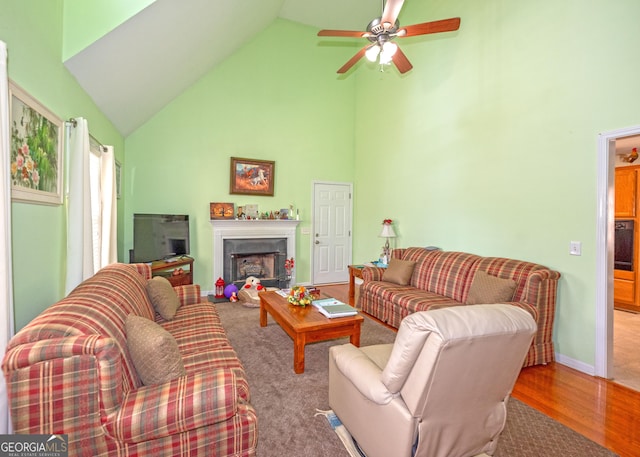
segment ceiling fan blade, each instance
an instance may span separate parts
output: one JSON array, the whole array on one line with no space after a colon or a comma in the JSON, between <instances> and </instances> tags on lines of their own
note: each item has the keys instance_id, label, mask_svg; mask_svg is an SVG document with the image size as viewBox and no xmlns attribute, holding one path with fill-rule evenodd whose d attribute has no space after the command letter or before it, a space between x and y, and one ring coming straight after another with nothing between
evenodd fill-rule
<instances>
[{"instance_id":1,"label":"ceiling fan blade","mask_svg":"<svg viewBox=\"0 0 640 457\"><path fill-rule=\"evenodd\" d=\"M359 60L365 55L366 49L370 46L368 45L366 46L365 46L361 49L346 63L336 72L340 74L345 73Z\"/></svg>"},{"instance_id":2,"label":"ceiling fan blade","mask_svg":"<svg viewBox=\"0 0 640 457\"><path fill-rule=\"evenodd\" d=\"M400 48L398 48L392 58L393 62L401 74L405 73L413 68L413 66L405 55Z\"/></svg>"},{"instance_id":3,"label":"ceiling fan blade","mask_svg":"<svg viewBox=\"0 0 640 457\"><path fill-rule=\"evenodd\" d=\"M350 37L361 38L369 34L367 32L359 31L337 30L320 30L317 35L319 36L338 37Z\"/></svg>"},{"instance_id":4,"label":"ceiling fan blade","mask_svg":"<svg viewBox=\"0 0 640 457\"><path fill-rule=\"evenodd\" d=\"M452 31L458 30L460 25L460 18L452 18L443 20L429 22L402 27L398 32L396 36L402 37L406 37Z\"/></svg>"},{"instance_id":5,"label":"ceiling fan blade","mask_svg":"<svg viewBox=\"0 0 640 457\"><path fill-rule=\"evenodd\" d=\"M380 22L384 25L386 23L390 24L389 28L394 25L397 19L404 2L404 0L387 0L384 8Z\"/></svg>"}]
</instances>

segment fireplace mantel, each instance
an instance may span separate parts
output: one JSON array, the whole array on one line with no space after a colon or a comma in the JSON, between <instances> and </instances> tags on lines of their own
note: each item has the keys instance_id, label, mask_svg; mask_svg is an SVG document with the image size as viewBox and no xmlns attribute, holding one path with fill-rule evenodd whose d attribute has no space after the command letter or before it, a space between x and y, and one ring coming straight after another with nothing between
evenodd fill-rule
<instances>
[{"instance_id":1,"label":"fireplace mantel","mask_svg":"<svg viewBox=\"0 0 640 457\"><path fill-rule=\"evenodd\" d=\"M297 225L301 222L297 220L210 220L213 230L213 284L218 278L223 276L224 263L223 254L223 243L225 239L264 238L287 238L287 257L291 257L295 258L296 234ZM296 272L294 268L291 283L295 285L295 278Z\"/></svg>"}]
</instances>

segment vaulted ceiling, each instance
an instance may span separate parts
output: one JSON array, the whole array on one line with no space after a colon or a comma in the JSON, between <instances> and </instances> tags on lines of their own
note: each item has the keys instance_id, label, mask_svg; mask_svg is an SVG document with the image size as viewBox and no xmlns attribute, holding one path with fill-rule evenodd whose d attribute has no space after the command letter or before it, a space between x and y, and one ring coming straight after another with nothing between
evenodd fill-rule
<instances>
[{"instance_id":1,"label":"vaulted ceiling","mask_svg":"<svg viewBox=\"0 0 640 457\"><path fill-rule=\"evenodd\" d=\"M271 24L278 17L318 28L363 30L370 20L380 15L383 3L379 0L157 0L141 12L66 61L65 65L102 111L125 137L142 125L170 101Z\"/></svg>"},{"instance_id":2,"label":"vaulted ceiling","mask_svg":"<svg viewBox=\"0 0 640 457\"><path fill-rule=\"evenodd\" d=\"M156 0L145 9L65 62L66 66L102 111L125 137L137 129L167 104L204 75L279 18L290 20L317 28L356 30L363 30L371 19L380 16L383 0ZM640 146L640 136L617 141L617 154L628 155L633 147ZM399 18L402 24L402 12Z\"/></svg>"}]
</instances>

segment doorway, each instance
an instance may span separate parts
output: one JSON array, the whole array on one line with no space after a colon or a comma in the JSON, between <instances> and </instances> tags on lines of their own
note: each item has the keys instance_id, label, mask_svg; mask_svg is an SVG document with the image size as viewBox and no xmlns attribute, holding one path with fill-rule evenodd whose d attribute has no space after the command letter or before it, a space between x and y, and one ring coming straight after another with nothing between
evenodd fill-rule
<instances>
[{"instance_id":1,"label":"doorway","mask_svg":"<svg viewBox=\"0 0 640 457\"><path fill-rule=\"evenodd\" d=\"M598 157L597 208L596 268L597 272L596 297L596 332L595 375L609 379L614 378L614 332L613 277L614 255L615 251L614 186L616 146L616 141L629 137L640 135L640 126L606 132L599 135Z\"/></svg>"},{"instance_id":2,"label":"doorway","mask_svg":"<svg viewBox=\"0 0 640 457\"><path fill-rule=\"evenodd\" d=\"M348 266L352 261L352 183L313 182L313 205L312 240L311 244L313 272L312 274L313 284L324 284L348 281Z\"/></svg>"}]
</instances>

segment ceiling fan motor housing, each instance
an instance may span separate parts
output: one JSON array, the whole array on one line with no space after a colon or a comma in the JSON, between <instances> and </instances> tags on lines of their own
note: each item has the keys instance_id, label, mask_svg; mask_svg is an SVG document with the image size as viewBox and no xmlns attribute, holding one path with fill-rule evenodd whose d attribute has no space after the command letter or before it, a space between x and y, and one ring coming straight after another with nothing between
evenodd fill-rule
<instances>
[{"instance_id":1,"label":"ceiling fan motor housing","mask_svg":"<svg viewBox=\"0 0 640 457\"><path fill-rule=\"evenodd\" d=\"M397 19L392 27L385 29L384 24L381 23L381 18L376 18L369 23L366 29L367 31L372 33L376 35L385 34L387 35L394 34L398 31L400 23ZM376 41L370 39L373 38L369 36L370 41Z\"/></svg>"}]
</instances>

